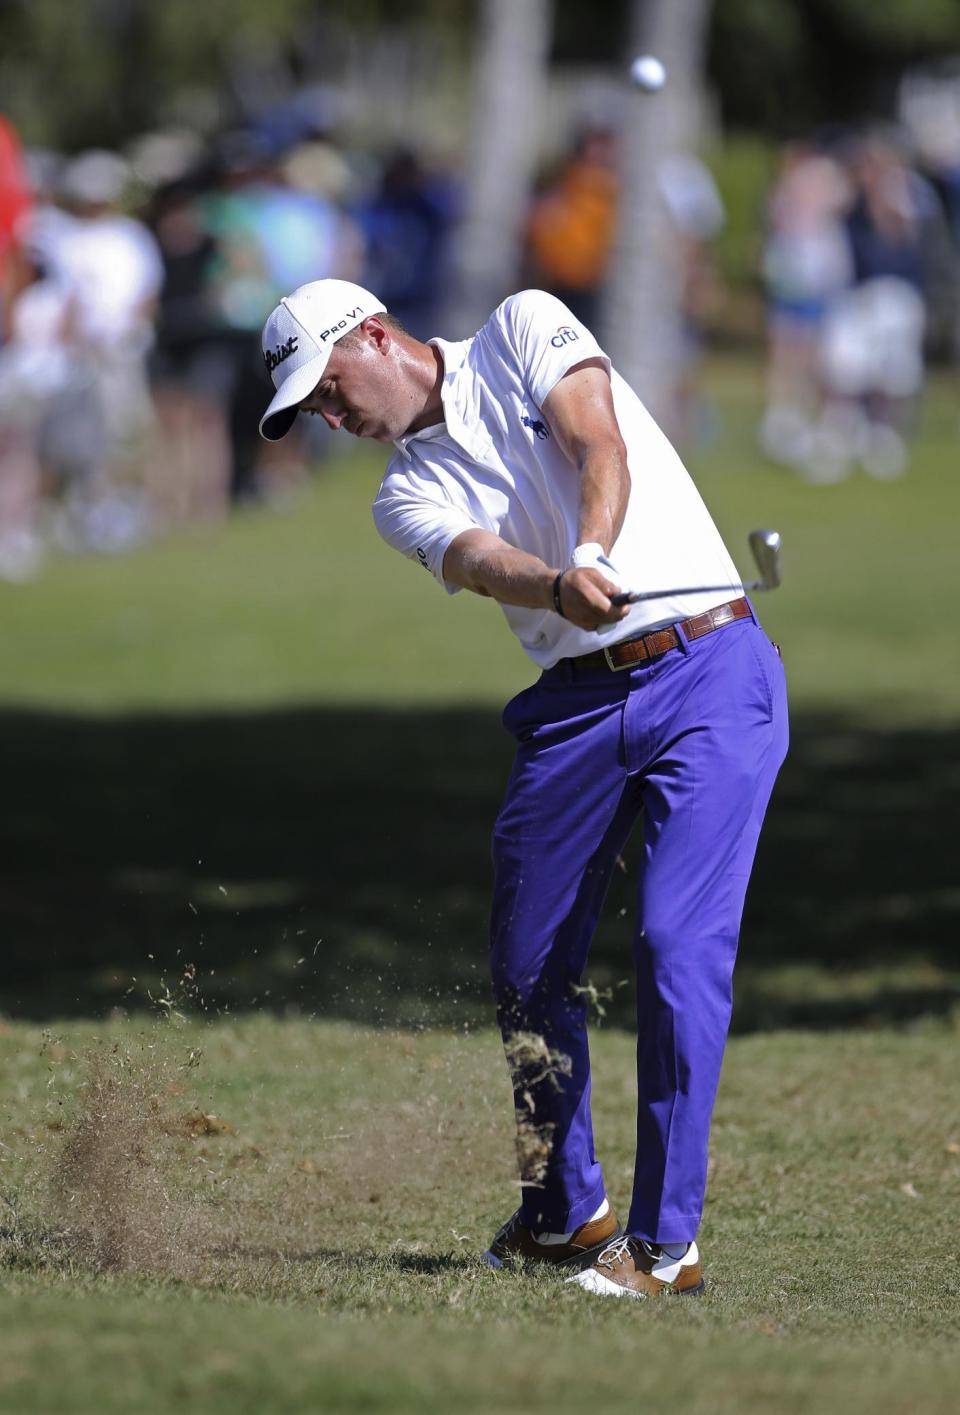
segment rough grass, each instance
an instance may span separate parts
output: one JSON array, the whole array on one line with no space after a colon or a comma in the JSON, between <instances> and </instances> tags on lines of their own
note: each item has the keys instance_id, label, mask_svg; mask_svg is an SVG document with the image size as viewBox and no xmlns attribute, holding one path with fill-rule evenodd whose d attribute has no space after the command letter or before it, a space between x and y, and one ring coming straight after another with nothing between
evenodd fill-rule
<instances>
[{"instance_id":1,"label":"rough grass","mask_svg":"<svg viewBox=\"0 0 960 1415\"><path fill-rule=\"evenodd\" d=\"M336 1024L250 1019L208 1023L73 1025L55 1032L8 1024L0 1038L4 1096L1 1181L7 1208L0 1243L0 1408L25 1411L166 1409L179 1400L196 1409L577 1410L596 1400L632 1409L644 1387L685 1411L807 1410L948 1411L960 1373L955 1343L960 1325L960 1127L955 1076L957 1029L944 1023L823 1038L797 1032L745 1038L731 1044L714 1127L710 1195L701 1237L710 1289L703 1301L624 1305L591 1299L548 1275L491 1273L474 1258L516 1199L510 1092L500 1048L491 1034L395 1033ZM595 1039L597 1144L615 1203L626 1204L631 1160L632 1044L623 1034L600 1030Z\"/></svg>"}]
</instances>

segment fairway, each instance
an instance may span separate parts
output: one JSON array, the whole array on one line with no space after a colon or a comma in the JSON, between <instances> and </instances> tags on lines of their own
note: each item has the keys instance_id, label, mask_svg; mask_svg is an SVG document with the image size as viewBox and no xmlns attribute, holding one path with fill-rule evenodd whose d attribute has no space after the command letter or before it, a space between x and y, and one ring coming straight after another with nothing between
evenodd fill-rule
<instances>
[{"instance_id":1,"label":"fairway","mask_svg":"<svg viewBox=\"0 0 960 1415\"><path fill-rule=\"evenodd\" d=\"M60 559L34 585L3 588L0 609L4 654L0 680L3 702L66 710L244 710L292 704L501 704L532 678L532 668L492 604L463 592L449 599L420 567L403 561L378 538L369 511L387 456L375 447L348 444L340 459L324 464L306 492L273 515L241 514L225 534L199 532L157 545L129 560ZM724 361L712 370L711 384L720 423L715 443L686 454L702 493L745 577L754 575L745 537L754 526L775 525L784 537L784 589L757 599L764 623L785 648L794 709L848 708L873 720L952 723L960 691L960 642L944 633L932 607L949 602L956 587L956 526L960 517L956 396L951 378L935 381L925 404L922 439L909 473L895 482L878 482L859 473L837 486L815 486L761 462L754 439L762 382L754 363Z\"/></svg>"},{"instance_id":2,"label":"fairway","mask_svg":"<svg viewBox=\"0 0 960 1415\"><path fill-rule=\"evenodd\" d=\"M959 495L955 390L944 378L928 396L915 463L901 481L811 486L761 463L752 440L760 390L754 365L724 359L709 371L721 432L688 461L744 574L749 529L772 524L784 535L784 587L756 606L788 663L794 741L771 807L745 918L734 1023L714 1125L702 1245L708 1289L702 1300L639 1304L593 1301L549 1275L490 1273L475 1258L516 1203L510 1092L487 992L488 835L511 760L499 710L533 675L493 606L465 593L452 599L378 540L369 515L380 460L363 447L323 466L286 510L240 515L221 531L175 536L126 559L59 558L31 585L0 587L0 744L4 973L0 1012L0 1403L2 1411L574 1411L652 1406L698 1415L769 1411L954 1412L960 1383L960 972L954 835L960 768L960 646L942 611L955 597ZM592 958L597 1144L614 1203L627 1207L633 1139L634 1076L629 951L637 838L613 882Z\"/></svg>"}]
</instances>

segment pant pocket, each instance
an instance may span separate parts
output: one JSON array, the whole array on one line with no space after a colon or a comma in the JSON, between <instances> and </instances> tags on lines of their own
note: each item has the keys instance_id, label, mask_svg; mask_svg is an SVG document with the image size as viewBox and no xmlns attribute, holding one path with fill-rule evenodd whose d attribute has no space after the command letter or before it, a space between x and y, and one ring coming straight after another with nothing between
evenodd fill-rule
<instances>
[{"instance_id":1,"label":"pant pocket","mask_svg":"<svg viewBox=\"0 0 960 1415\"><path fill-rule=\"evenodd\" d=\"M761 629L757 631L762 637L761 643L755 634L750 635L750 646L751 656L756 666L760 689L764 702L766 721L772 721L774 716L775 691L771 674L770 654L771 650L779 656L780 648L767 638Z\"/></svg>"},{"instance_id":2,"label":"pant pocket","mask_svg":"<svg viewBox=\"0 0 960 1415\"><path fill-rule=\"evenodd\" d=\"M516 739L521 741L531 734L536 725L536 701L539 685L539 681L518 692L508 703L502 711L501 721L504 728Z\"/></svg>"}]
</instances>

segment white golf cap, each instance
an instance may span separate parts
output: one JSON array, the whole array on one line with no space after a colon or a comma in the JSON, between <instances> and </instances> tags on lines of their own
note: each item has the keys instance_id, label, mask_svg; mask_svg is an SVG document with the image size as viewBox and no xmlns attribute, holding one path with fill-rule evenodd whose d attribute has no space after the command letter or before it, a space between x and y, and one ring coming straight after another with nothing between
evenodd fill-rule
<instances>
[{"instance_id":1,"label":"white golf cap","mask_svg":"<svg viewBox=\"0 0 960 1415\"><path fill-rule=\"evenodd\" d=\"M267 440L279 440L288 432L296 417L299 403L313 391L320 379L334 344L370 315L385 312L384 303L362 286L336 279L323 279L303 285L281 301L266 321L262 335L263 358L276 392L259 424L260 433Z\"/></svg>"}]
</instances>

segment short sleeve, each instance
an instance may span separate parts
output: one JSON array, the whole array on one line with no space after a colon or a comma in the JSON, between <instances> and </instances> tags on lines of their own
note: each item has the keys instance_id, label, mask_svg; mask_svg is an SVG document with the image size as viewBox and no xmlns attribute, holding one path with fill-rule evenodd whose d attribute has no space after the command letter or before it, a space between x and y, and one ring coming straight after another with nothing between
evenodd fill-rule
<instances>
[{"instance_id":1,"label":"short sleeve","mask_svg":"<svg viewBox=\"0 0 960 1415\"><path fill-rule=\"evenodd\" d=\"M395 549L430 572L450 595L457 593L461 587L445 580L442 573L444 556L450 544L460 533L478 528L466 511L452 503L439 483L423 476L388 470L372 507L375 525L382 538Z\"/></svg>"},{"instance_id":2,"label":"short sleeve","mask_svg":"<svg viewBox=\"0 0 960 1415\"><path fill-rule=\"evenodd\" d=\"M574 317L563 301L543 291L528 290L512 296L501 305L498 312L502 319L505 336L519 360L531 395L537 406L541 408L555 385L571 368L587 359L600 358L610 372L610 361L589 329Z\"/></svg>"}]
</instances>

